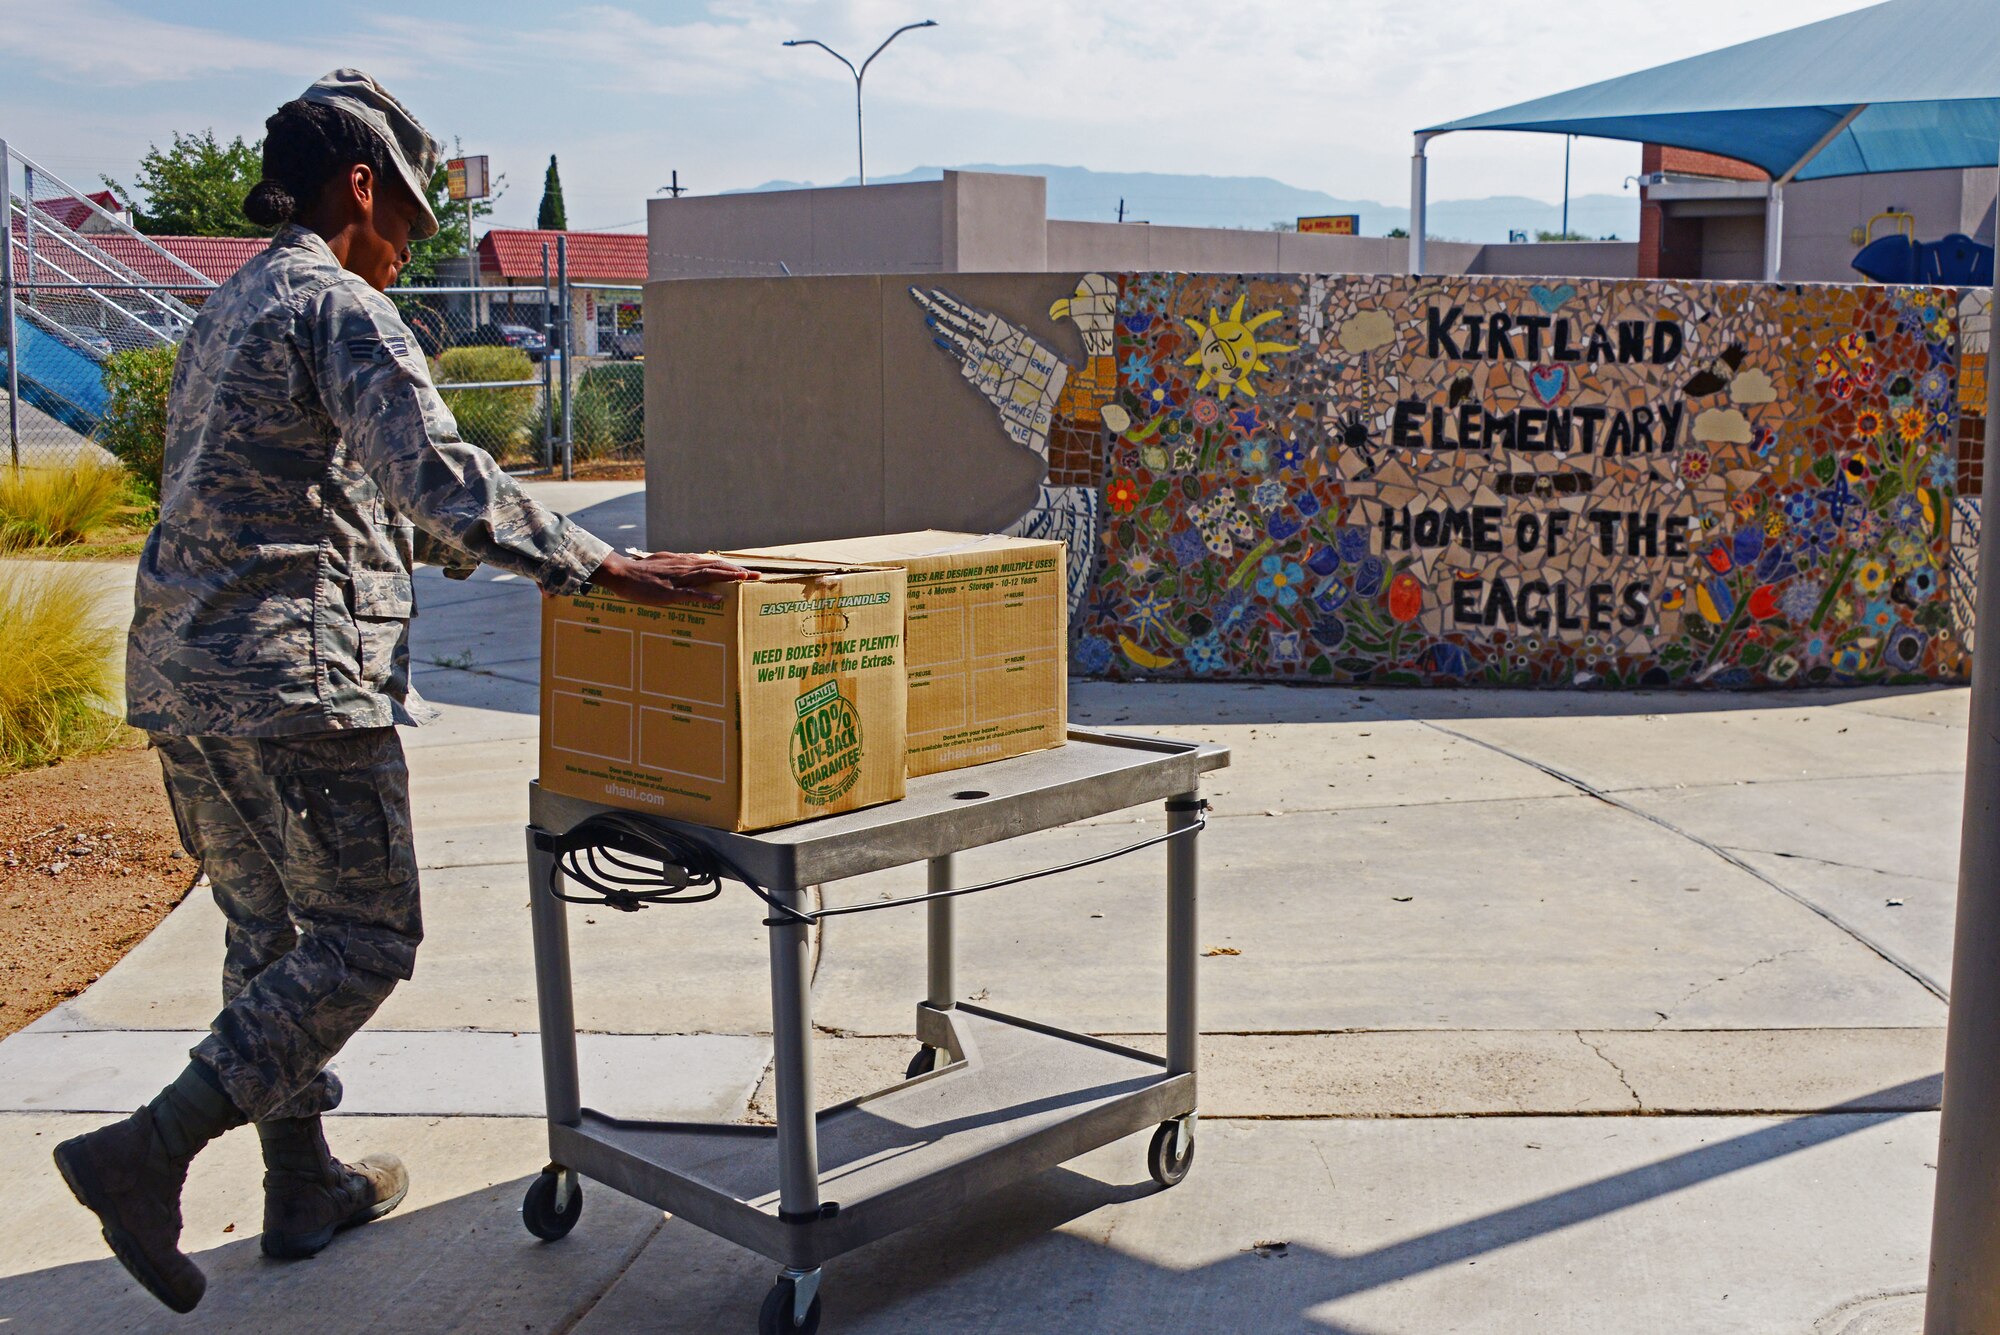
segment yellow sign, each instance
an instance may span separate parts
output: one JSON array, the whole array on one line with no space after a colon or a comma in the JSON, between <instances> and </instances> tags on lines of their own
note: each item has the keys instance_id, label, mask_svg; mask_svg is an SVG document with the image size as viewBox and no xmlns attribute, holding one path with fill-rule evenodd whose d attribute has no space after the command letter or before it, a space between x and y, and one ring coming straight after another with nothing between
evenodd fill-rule
<instances>
[{"instance_id":1,"label":"yellow sign","mask_svg":"<svg viewBox=\"0 0 2000 1335\"><path fill-rule=\"evenodd\" d=\"M489 193L488 158L485 154L448 160L447 166L448 198L455 202L471 199L484 199Z\"/></svg>"},{"instance_id":2,"label":"yellow sign","mask_svg":"<svg viewBox=\"0 0 2000 1335\"><path fill-rule=\"evenodd\" d=\"M1297 232L1340 235L1358 235L1359 216L1354 214L1300 217L1297 221Z\"/></svg>"}]
</instances>

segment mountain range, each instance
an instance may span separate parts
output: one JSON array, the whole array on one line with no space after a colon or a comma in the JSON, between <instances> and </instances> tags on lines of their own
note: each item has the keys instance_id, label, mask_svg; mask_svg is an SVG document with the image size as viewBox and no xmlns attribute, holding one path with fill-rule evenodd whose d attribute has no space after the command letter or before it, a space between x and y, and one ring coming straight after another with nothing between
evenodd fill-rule
<instances>
[{"instance_id":1,"label":"mountain range","mask_svg":"<svg viewBox=\"0 0 2000 1335\"><path fill-rule=\"evenodd\" d=\"M1044 176L1048 181L1047 216L1058 219L1117 222L1122 200L1125 220L1158 224L1264 230L1276 223L1292 225L1299 216L1358 213L1360 234L1379 236L1408 225L1408 205L1339 197L1265 177L1103 171L1048 164L966 164L957 170ZM1506 242L1511 231L1559 230L1563 213L1560 204L1527 197L1502 195L1475 199L1431 200L1428 231L1433 238L1481 242ZM1569 211L1570 229L1588 236L1637 239L1638 199L1634 194L1594 194L1571 197ZM875 184L939 180L943 167L920 167L902 174L871 178ZM771 181L752 188L755 192L807 188L811 182ZM838 184L856 184L852 177Z\"/></svg>"}]
</instances>

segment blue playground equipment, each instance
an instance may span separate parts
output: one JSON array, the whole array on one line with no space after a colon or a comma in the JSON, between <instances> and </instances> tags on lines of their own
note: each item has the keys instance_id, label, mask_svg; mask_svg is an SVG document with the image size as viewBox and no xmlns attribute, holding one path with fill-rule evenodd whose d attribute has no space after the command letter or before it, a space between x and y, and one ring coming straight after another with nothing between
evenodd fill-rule
<instances>
[{"instance_id":1,"label":"blue playground equipment","mask_svg":"<svg viewBox=\"0 0 2000 1335\"><path fill-rule=\"evenodd\" d=\"M21 354L19 385L23 401L81 434L93 434L107 406L108 396L104 386L101 360L96 354L31 319L17 319L16 332ZM4 342L0 344L0 388L4 388L7 358Z\"/></svg>"},{"instance_id":2,"label":"blue playground equipment","mask_svg":"<svg viewBox=\"0 0 2000 1335\"><path fill-rule=\"evenodd\" d=\"M1995 249L1960 233L1951 233L1932 243L1916 241L1911 217L1906 213L1884 213L1869 221L1866 243L1851 262L1853 268L1871 281L1889 284L1918 284L1963 287L1993 285ZM1899 229L1876 239L1873 234L1875 225L1886 218L1897 223Z\"/></svg>"}]
</instances>

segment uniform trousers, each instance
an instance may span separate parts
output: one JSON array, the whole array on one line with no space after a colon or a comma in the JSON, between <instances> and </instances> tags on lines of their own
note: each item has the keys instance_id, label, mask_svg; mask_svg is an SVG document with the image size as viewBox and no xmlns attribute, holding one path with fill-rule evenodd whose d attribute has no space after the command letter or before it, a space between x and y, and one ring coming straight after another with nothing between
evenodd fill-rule
<instances>
[{"instance_id":1,"label":"uniform trousers","mask_svg":"<svg viewBox=\"0 0 2000 1335\"><path fill-rule=\"evenodd\" d=\"M204 869L226 921L221 1010L192 1056L212 1068L232 1102L252 1121L317 1115L338 1105L342 1087L327 1065L402 979L410 978L421 933L418 874L409 811L407 767L395 729L384 727L274 738L153 735L182 844Z\"/></svg>"}]
</instances>

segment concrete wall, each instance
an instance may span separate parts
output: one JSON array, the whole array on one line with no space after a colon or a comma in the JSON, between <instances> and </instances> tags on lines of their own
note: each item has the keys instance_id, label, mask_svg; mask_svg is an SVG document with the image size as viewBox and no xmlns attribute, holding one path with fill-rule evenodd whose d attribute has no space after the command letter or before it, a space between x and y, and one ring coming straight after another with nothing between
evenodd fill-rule
<instances>
[{"instance_id":1,"label":"concrete wall","mask_svg":"<svg viewBox=\"0 0 2000 1335\"><path fill-rule=\"evenodd\" d=\"M700 277L952 272L1166 271L1228 273L1400 273L1408 268L1407 240L1243 230L1049 220L1044 178L998 173L947 172L941 181L655 200L649 204L650 275L653 280ZM1580 243L1497 246L1433 240L1426 259L1431 272L1620 277L1636 273L1636 243Z\"/></svg>"},{"instance_id":2,"label":"concrete wall","mask_svg":"<svg viewBox=\"0 0 2000 1335\"><path fill-rule=\"evenodd\" d=\"M941 186L937 182L652 200L649 204L649 274L653 279L722 274L747 276L830 274L854 272L935 272L944 268Z\"/></svg>"},{"instance_id":3,"label":"concrete wall","mask_svg":"<svg viewBox=\"0 0 2000 1335\"><path fill-rule=\"evenodd\" d=\"M1764 263L1763 245L1764 221L1763 216L1717 215L1699 219L1701 242L1700 276L1707 280L1757 280L1762 278Z\"/></svg>"},{"instance_id":4,"label":"concrete wall","mask_svg":"<svg viewBox=\"0 0 2000 1335\"><path fill-rule=\"evenodd\" d=\"M1188 272L1403 273L1408 264L1408 242L1404 239L1336 236L1282 232L1051 220L1047 223L1049 268L1060 270L1170 270ZM1462 243L1432 242L1428 262L1436 273L1462 273L1475 263L1483 248Z\"/></svg>"},{"instance_id":5,"label":"concrete wall","mask_svg":"<svg viewBox=\"0 0 2000 1335\"><path fill-rule=\"evenodd\" d=\"M1496 276L1545 276L1623 278L1637 277L1638 255L1637 242L1558 242L1484 245L1466 273Z\"/></svg>"},{"instance_id":6,"label":"concrete wall","mask_svg":"<svg viewBox=\"0 0 2000 1335\"><path fill-rule=\"evenodd\" d=\"M1046 225L1046 183L1045 178L997 173L966 173L949 171L938 184L943 265L948 272L1044 272L1050 268ZM857 272L892 272L896 270L861 267Z\"/></svg>"},{"instance_id":7,"label":"concrete wall","mask_svg":"<svg viewBox=\"0 0 2000 1335\"><path fill-rule=\"evenodd\" d=\"M656 281L646 289L648 529L661 546L704 549L934 527L1061 536L1070 543L1075 666L1086 673L1350 682L1740 686L1959 679L1965 664L1970 599L1946 569L1957 531L1959 372L1984 374L1984 353L1958 334L1974 322L1955 291L1535 278L1187 274L1151 272Z\"/></svg>"},{"instance_id":8,"label":"concrete wall","mask_svg":"<svg viewBox=\"0 0 2000 1335\"><path fill-rule=\"evenodd\" d=\"M936 527L984 532L1003 528L1033 505L1041 470L1036 460L996 430L992 408L969 390L960 394L957 367L941 357L907 288L927 274L889 276L661 281L646 287L648 532L661 548L708 550ZM1040 312L1023 322L1068 356L1081 359L1076 330L1047 318L1048 307L1075 287L1075 275L954 275L950 290L964 300Z\"/></svg>"},{"instance_id":9,"label":"concrete wall","mask_svg":"<svg viewBox=\"0 0 2000 1335\"><path fill-rule=\"evenodd\" d=\"M1896 208L1914 214L1917 238L1929 242L1956 231L1992 242L1991 216L2000 169L1887 173L1794 183L1785 189L1784 242L1779 276L1789 281L1855 281L1851 261L1859 246L1851 236L1853 229L1865 227L1872 216Z\"/></svg>"}]
</instances>

